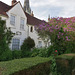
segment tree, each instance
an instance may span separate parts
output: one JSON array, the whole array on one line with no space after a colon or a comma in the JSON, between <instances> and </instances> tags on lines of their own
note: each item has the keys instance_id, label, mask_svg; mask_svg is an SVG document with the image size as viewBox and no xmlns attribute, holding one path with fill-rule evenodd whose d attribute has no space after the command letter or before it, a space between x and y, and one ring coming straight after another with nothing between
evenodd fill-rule
<instances>
[{"instance_id":1,"label":"tree","mask_svg":"<svg viewBox=\"0 0 75 75\"><path fill-rule=\"evenodd\" d=\"M21 47L22 52L23 51L27 51L31 50L31 48L35 47L35 43L33 39L29 37L26 39L25 39Z\"/></svg>"},{"instance_id":2,"label":"tree","mask_svg":"<svg viewBox=\"0 0 75 75\"><path fill-rule=\"evenodd\" d=\"M7 28L6 26L6 22L0 18L0 55L4 52L9 49L9 44L14 34L11 32L10 28Z\"/></svg>"},{"instance_id":3,"label":"tree","mask_svg":"<svg viewBox=\"0 0 75 75\"><path fill-rule=\"evenodd\" d=\"M49 37L50 41L51 39L51 44L53 45L55 50L58 50L59 54L62 52L63 54L66 50L67 49L70 47L66 45L68 44L69 45L71 44L69 43L75 39L75 35L71 35L74 34L75 30L75 18L63 18L59 17L61 18L57 17L59 18L52 18L49 23L48 25L48 23L44 23L44 22L38 25L39 26L36 25L35 27L37 31L38 32L40 32L38 34L44 39L48 37Z\"/></svg>"}]
</instances>

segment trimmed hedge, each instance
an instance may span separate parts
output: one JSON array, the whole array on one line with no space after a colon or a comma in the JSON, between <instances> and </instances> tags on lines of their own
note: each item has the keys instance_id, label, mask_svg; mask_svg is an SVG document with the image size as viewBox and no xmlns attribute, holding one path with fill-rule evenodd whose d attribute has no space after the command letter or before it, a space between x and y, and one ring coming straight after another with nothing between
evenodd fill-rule
<instances>
[{"instance_id":1,"label":"trimmed hedge","mask_svg":"<svg viewBox=\"0 0 75 75\"><path fill-rule=\"evenodd\" d=\"M61 55L57 57L56 58L57 70L58 75L60 74L61 75L73 75L72 72L75 68L75 54L65 54ZM74 73L74 75L75 75L75 74Z\"/></svg>"},{"instance_id":2,"label":"trimmed hedge","mask_svg":"<svg viewBox=\"0 0 75 75\"><path fill-rule=\"evenodd\" d=\"M42 63L32 67L28 69L22 70L18 72L16 72L10 75L49 75L50 71L50 62L44 62L46 63Z\"/></svg>"},{"instance_id":3,"label":"trimmed hedge","mask_svg":"<svg viewBox=\"0 0 75 75\"><path fill-rule=\"evenodd\" d=\"M49 75L50 71L50 58L34 57L30 58L27 58L17 59L9 61L4 62L0 62L0 75Z\"/></svg>"}]
</instances>

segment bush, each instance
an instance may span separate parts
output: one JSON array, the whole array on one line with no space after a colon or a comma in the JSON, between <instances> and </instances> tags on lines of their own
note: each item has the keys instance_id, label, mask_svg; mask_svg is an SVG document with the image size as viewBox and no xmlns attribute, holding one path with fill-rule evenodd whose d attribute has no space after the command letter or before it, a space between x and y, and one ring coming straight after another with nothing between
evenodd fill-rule
<instances>
[{"instance_id":1,"label":"bush","mask_svg":"<svg viewBox=\"0 0 75 75\"><path fill-rule=\"evenodd\" d=\"M57 70L57 74L58 73L57 75L59 74L60 72L60 75L72 75L73 68L74 70L75 68L75 54L70 54L72 55L68 54L64 55L64 54L56 57ZM75 75L75 73L73 74Z\"/></svg>"},{"instance_id":2,"label":"bush","mask_svg":"<svg viewBox=\"0 0 75 75\"><path fill-rule=\"evenodd\" d=\"M17 59L21 58L21 54L22 54L21 50L15 50L13 51L12 52L12 57L13 59Z\"/></svg>"},{"instance_id":3,"label":"bush","mask_svg":"<svg viewBox=\"0 0 75 75\"><path fill-rule=\"evenodd\" d=\"M53 51L48 48L36 48L34 49L33 50L31 56L32 57L38 56L43 57L49 57L51 53L48 52Z\"/></svg>"},{"instance_id":4,"label":"bush","mask_svg":"<svg viewBox=\"0 0 75 75\"><path fill-rule=\"evenodd\" d=\"M30 57L31 55L31 51L22 51L22 56L21 54L22 58L26 57Z\"/></svg>"},{"instance_id":5,"label":"bush","mask_svg":"<svg viewBox=\"0 0 75 75\"><path fill-rule=\"evenodd\" d=\"M35 44L34 40L29 37L26 39L25 38L23 45L21 46L21 50L24 51L30 51L32 47L33 48L35 45Z\"/></svg>"},{"instance_id":6,"label":"bush","mask_svg":"<svg viewBox=\"0 0 75 75\"><path fill-rule=\"evenodd\" d=\"M5 61L12 60L12 51L11 50L7 50L3 52L1 56L0 54L0 61Z\"/></svg>"},{"instance_id":7,"label":"bush","mask_svg":"<svg viewBox=\"0 0 75 75\"><path fill-rule=\"evenodd\" d=\"M9 45L11 40L13 36L13 34L10 29L11 28L7 28L6 26L6 22L0 18L0 55L3 55L7 52L9 51L5 51L9 49Z\"/></svg>"},{"instance_id":8,"label":"bush","mask_svg":"<svg viewBox=\"0 0 75 75\"><path fill-rule=\"evenodd\" d=\"M32 51L31 57L33 57L38 56L39 52L39 49L38 48L34 48Z\"/></svg>"},{"instance_id":9,"label":"bush","mask_svg":"<svg viewBox=\"0 0 75 75\"><path fill-rule=\"evenodd\" d=\"M66 49L65 53L75 53L75 41L71 41L69 42L68 42L65 49Z\"/></svg>"},{"instance_id":10,"label":"bush","mask_svg":"<svg viewBox=\"0 0 75 75\"><path fill-rule=\"evenodd\" d=\"M38 56L43 57L48 57L48 49L44 48L41 48L39 51L39 52Z\"/></svg>"},{"instance_id":11,"label":"bush","mask_svg":"<svg viewBox=\"0 0 75 75\"><path fill-rule=\"evenodd\" d=\"M50 71L50 58L34 57L32 58L27 58L17 59L5 62L0 62L0 72L1 74L0 75L50 75L48 74ZM40 72L41 72L41 73L40 74ZM42 73L44 74L41 74Z\"/></svg>"}]
</instances>

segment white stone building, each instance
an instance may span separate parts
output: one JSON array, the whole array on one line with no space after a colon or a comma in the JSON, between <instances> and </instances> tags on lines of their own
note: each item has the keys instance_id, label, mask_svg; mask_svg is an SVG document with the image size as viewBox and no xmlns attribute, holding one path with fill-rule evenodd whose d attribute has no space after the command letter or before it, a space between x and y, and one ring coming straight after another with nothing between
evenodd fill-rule
<instances>
[{"instance_id":1,"label":"white stone building","mask_svg":"<svg viewBox=\"0 0 75 75\"><path fill-rule=\"evenodd\" d=\"M43 21L41 20L40 20L34 17L32 13L32 15L27 13L24 11L22 6L21 3L16 1L17 0L12 0L12 5L10 6L0 1L0 17L4 20L6 21L6 26L11 28L11 30L14 34L15 32L15 35L12 39L11 43L9 47L13 50L14 49L20 49L21 46L24 40L29 36L33 39L34 39L35 43L35 47L44 47L45 45L44 41L40 38L39 37L37 33L34 28L34 26L39 24Z\"/></svg>"}]
</instances>

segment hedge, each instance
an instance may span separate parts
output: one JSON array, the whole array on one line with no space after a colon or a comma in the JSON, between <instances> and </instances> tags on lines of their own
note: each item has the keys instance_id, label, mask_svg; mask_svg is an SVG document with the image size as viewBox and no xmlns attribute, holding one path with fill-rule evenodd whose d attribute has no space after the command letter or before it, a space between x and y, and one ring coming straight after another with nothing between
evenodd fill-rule
<instances>
[{"instance_id":1,"label":"hedge","mask_svg":"<svg viewBox=\"0 0 75 75\"><path fill-rule=\"evenodd\" d=\"M57 72L58 72L58 75L60 74L60 75L75 75L74 71L75 72L75 54L64 54L57 57L56 56ZM74 73L74 74L73 73Z\"/></svg>"},{"instance_id":2,"label":"hedge","mask_svg":"<svg viewBox=\"0 0 75 75\"><path fill-rule=\"evenodd\" d=\"M39 75L45 75L43 74L48 75L49 75L50 71L50 58L34 57L30 58L27 58L17 59L9 61L4 62L0 62L0 75L31 75L29 74L33 75L37 75L38 74ZM34 73L38 73L36 74Z\"/></svg>"}]
</instances>

